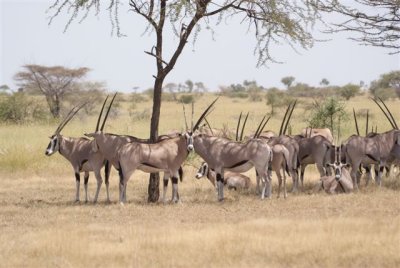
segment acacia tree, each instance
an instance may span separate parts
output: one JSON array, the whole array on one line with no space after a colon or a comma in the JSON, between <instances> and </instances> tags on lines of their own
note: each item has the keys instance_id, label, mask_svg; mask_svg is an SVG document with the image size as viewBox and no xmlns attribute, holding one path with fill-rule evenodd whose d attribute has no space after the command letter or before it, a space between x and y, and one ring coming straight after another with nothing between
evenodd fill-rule
<instances>
[{"instance_id":1,"label":"acacia tree","mask_svg":"<svg viewBox=\"0 0 400 268\"><path fill-rule=\"evenodd\" d=\"M195 40L198 32L202 29L213 29L221 22L223 18L238 17L248 24L249 30L255 34L256 44L254 52L258 58L257 66L263 65L269 61L275 61L270 53L271 44L289 43L292 47L299 46L306 49L311 47L313 43L313 37L311 33L313 24L321 18L318 0L301 0L297 1L287 0L274 1L256 0L226 0L222 1L200 0L130 0L129 5L133 14L141 16L148 24L147 30L154 34L156 38L154 46L146 53L154 58L157 69L154 82L153 107L150 128L150 140L154 142L157 138L161 104L161 97L164 80L174 67L188 41L189 37L193 35ZM54 12L50 19L50 22L61 13L70 14L70 18L66 24L66 29L74 20L83 21L92 9L97 15L101 8L100 2L104 3L110 15L111 24L117 35L121 35L119 21L119 11L122 5L121 1L117 0L108 1L94 0L54 0L53 5L49 7L50 12ZM177 42L168 57L164 51L164 44L163 40L166 22L170 24L177 38ZM159 191L158 187L159 180L157 176L151 175L149 189L149 201L154 202L158 201Z\"/></svg>"},{"instance_id":2,"label":"acacia tree","mask_svg":"<svg viewBox=\"0 0 400 268\"><path fill-rule=\"evenodd\" d=\"M387 48L391 50L390 54L396 54L400 53L400 0L362 0L348 1L352 4L343 4L338 1L329 1L322 1L319 3L320 9L329 12L334 12L343 15L343 21L333 24L334 27L328 32L337 32L339 31L350 32L352 35L351 39L366 45Z\"/></svg>"},{"instance_id":3,"label":"acacia tree","mask_svg":"<svg viewBox=\"0 0 400 268\"><path fill-rule=\"evenodd\" d=\"M58 118L60 115L60 110L62 101L66 94L76 89L77 83L82 78L91 70L85 67L75 69L71 69L60 66L52 66L50 67L38 65L25 65L21 66L26 70L17 73L14 77L20 87L28 91L39 92L45 96L48 105L51 113L54 118Z\"/></svg>"}]
</instances>

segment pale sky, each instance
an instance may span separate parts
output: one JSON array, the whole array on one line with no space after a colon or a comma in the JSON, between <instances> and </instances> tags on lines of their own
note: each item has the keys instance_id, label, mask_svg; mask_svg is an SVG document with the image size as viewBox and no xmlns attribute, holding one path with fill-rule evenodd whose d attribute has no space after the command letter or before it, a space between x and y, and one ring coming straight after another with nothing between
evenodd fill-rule
<instances>
[{"instance_id":1,"label":"pale sky","mask_svg":"<svg viewBox=\"0 0 400 268\"><path fill-rule=\"evenodd\" d=\"M120 38L111 35L111 25L107 13L103 13L100 17L90 16L82 23L74 22L67 32L63 34L63 29L67 20L66 16L59 16L52 25L48 26L48 15L44 12L53 1L41 0L0 0L0 85L6 84L15 89L13 75L20 70L23 64L61 65L71 68L86 66L92 69L87 79L105 82L110 90L129 92L136 86L143 90L153 86L155 67L154 58L145 54L153 45L154 35L142 34L145 28L144 20L128 10L127 3L120 11L122 32L128 36ZM361 80L367 83L378 78L383 73L400 69L400 55L388 55L388 49L361 46L354 42L346 39L346 35L320 36L325 39L332 38L329 42L315 43L314 47L306 51L299 48L301 54L297 54L288 46L275 47L272 51L272 55L284 64L270 63L268 67L256 68L257 57L253 55L255 40L251 33L246 33L247 26L239 24L239 20L218 26L215 30L214 41L209 31L201 31L195 44L188 43L174 69L165 82L183 83L188 79L197 82L201 81L211 90L217 90L219 85L229 85L233 83L240 83L244 80L255 80L264 87L283 87L280 81L283 76L294 76L297 81L317 86L323 77L328 79L332 85L343 85L350 82L358 84ZM165 42L167 51L174 47L178 40L171 35Z\"/></svg>"}]
</instances>

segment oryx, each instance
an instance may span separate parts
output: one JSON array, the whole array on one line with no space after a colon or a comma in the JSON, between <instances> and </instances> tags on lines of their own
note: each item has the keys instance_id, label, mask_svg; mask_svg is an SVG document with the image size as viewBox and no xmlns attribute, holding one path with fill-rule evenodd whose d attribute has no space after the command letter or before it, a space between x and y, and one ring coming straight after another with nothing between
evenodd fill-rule
<instances>
[{"instance_id":1,"label":"oryx","mask_svg":"<svg viewBox=\"0 0 400 268\"><path fill-rule=\"evenodd\" d=\"M381 185L381 178L383 169L387 164L392 162L397 159L400 159L400 130L391 130L384 133L377 134L372 137L351 136L343 145L345 149L346 161L351 164L352 169L350 174L351 174L355 188L358 188L357 172L361 164L362 165L368 165L377 164L379 168L378 176L376 179L376 184Z\"/></svg>"},{"instance_id":2,"label":"oryx","mask_svg":"<svg viewBox=\"0 0 400 268\"><path fill-rule=\"evenodd\" d=\"M332 175L326 176L322 176L317 186L318 191L322 189L327 193L331 194L340 193L349 193L353 191L353 183L349 172L347 169L349 165L341 162L341 156L340 147L335 149L335 161L332 163L327 163L326 165L333 168L334 172L334 176ZM339 150L339 152L336 151Z\"/></svg>"},{"instance_id":3,"label":"oryx","mask_svg":"<svg viewBox=\"0 0 400 268\"><path fill-rule=\"evenodd\" d=\"M187 132L176 137L164 140L151 144L147 144L136 142L127 143L118 150L118 160L120 179L120 202L122 203L126 202L126 195L123 194L125 191L128 181L133 173L138 169L147 173L151 173L163 171L165 175L163 176L171 176L174 182L178 180L178 171L190 152L194 150L194 145L192 132ZM215 102L216 100L202 113L193 130L196 130L201 122ZM178 201L177 183L174 183L172 197L173 203Z\"/></svg>"},{"instance_id":4,"label":"oryx","mask_svg":"<svg viewBox=\"0 0 400 268\"><path fill-rule=\"evenodd\" d=\"M104 108L108 98L108 95L105 100L101 109L97 122L96 129L94 133L88 133L84 135L94 138L93 146L93 150L99 151L110 163L116 169L120 172L120 166L118 158L118 150L125 144L133 142L137 142L146 144L150 143L148 139L143 139L132 136L126 135L120 135L108 133L103 132L104 127L114 100L117 94L116 92L109 105L101 126L100 128L100 122ZM164 185L163 202L165 202L166 189L168 184L169 177L166 175L164 175ZM178 135L176 133L172 133L169 135L162 135L158 137L159 141L171 138L171 137L175 137ZM178 172L179 176L182 182L183 171L181 167L179 167ZM179 181L172 179L175 186ZM124 192L124 196L126 196L126 192ZM126 191L126 186L123 190ZM178 197L180 195L177 193Z\"/></svg>"},{"instance_id":5,"label":"oryx","mask_svg":"<svg viewBox=\"0 0 400 268\"><path fill-rule=\"evenodd\" d=\"M249 189L251 185L251 181L250 178L242 174L227 171L224 175L224 185L229 189L235 189L233 190L242 189ZM207 177L207 178L216 189L216 179L217 175L215 171L209 168L207 163L203 162L200 167L195 177L199 179L203 177Z\"/></svg>"},{"instance_id":6,"label":"oryx","mask_svg":"<svg viewBox=\"0 0 400 268\"><path fill-rule=\"evenodd\" d=\"M300 135L297 135L294 137L297 141L299 146L298 159L300 166L301 171L300 174L300 178L301 188L303 189L304 174L306 166L310 164L316 164L318 170L321 177L323 176L330 175L330 169L326 168L326 164L332 162L331 156L331 152L334 147L330 141L323 136L318 135L311 137L304 137Z\"/></svg>"},{"instance_id":7,"label":"oryx","mask_svg":"<svg viewBox=\"0 0 400 268\"><path fill-rule=\"evenodd\" d=\"M280 196L281 187L282 181L282 177L281 170L283 170L283 178L284 198L288 197L287 196L286 183L286 176L285 172L290 176L288 164L288 161L290 157L290 155L289 151L284 145L280 144L276 144L272 146L273 156L273 158L271 164L271 169L276 173L278 180L278 193L277 198L281 197Z\"/></svg>"},{"instance_id":8,"label":"oryx","mask_svg":"<svg viewBox=\"0 0 400 268\"><path fill-rule=\"evenodd\" d=\"M50 138L50 142L47 147L45 153L48 157L57 151L70 162L75 172L76 184L76 201L80 200L79 196L80 190L80 172L84 172L85 201L88 201L88 187L89 171L94 171L97 182L97 188L94 202L97 201L102 182L102 178L100 172L102 167L105 165L105 179L107 187L107 201L109 201L109 195L108 186L110 166L101 153L93 149L94 142L82 137L78 138L65 137L60 134L62 130L73 117L84 105L78 107L74 107L60 124L54 133Z\"/></svg>"},{"instance_id":9,"label":"oryx","mask_svg":"<svg viewBox=\"0 0 400 268\"><path fill-rule=\"evenodd\" d=\"M380 99L379 99L386 109L387 113L383 108L374 98L373 100L383 112L394 130L383 133L372 133L367 135L367 137L363 137L356 135L351 136L348 140L344 142L342 146L345 149L346 161L352 165L351 175L355 188L358 188L359 176L358 170L360 165L365 166L375 165L375 171L378 171L376 178L376 183L381 186L381 181L383 169L389 166L396 160L400 159L400 143L399 139L400 131L392 114L384 102ZM358 126L354 109L353 112L356 125L357 133L359 134ZM370 173L367 178L367 184L370 177ZM369 130L366 126L366 132Z\"/></svg>"}]
</instances>

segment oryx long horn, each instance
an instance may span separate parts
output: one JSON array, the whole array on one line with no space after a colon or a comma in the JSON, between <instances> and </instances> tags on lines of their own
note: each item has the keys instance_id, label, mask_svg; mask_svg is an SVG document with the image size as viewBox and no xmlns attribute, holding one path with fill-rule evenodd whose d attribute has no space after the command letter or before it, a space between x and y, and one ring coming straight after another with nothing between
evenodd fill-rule
<instances>
[{"instance_id":1,"label":"oryx long horn","mask_svg":"<svg viewBox=\"0 0 400 268\"><path fill-rule=\"evenodd\" d=\"M97 122L96 126L96 130L95 131L97 132L99 130L100 120L101 119L104 108L109 96L107 94L107 96L102 106Z\"/></svg>"},{"instance_id":2,"label":"oryx long horn","mask_svg":"<svg viewBox=\"0 0 400 268\"><path fill-rule=\"evenodd\" d=\"M378 106L380 109L384 114L386 118L387 118L393 129L397 128L396 127L393 123L388 115L384 110L382 106L378 103L376 99L372 98L371 98Z\"/></svg>"},{"instance_id":3,"label":"oryx long horn","mask_svg":"<svg viewBox=\"0 0 400 268\"><path fill-rule=\"evenodd\" d=\"M186 127L185 131L189 130L188 129L187 118L186 117L185 106L183 102L182 103L183 111L185 123L185 127Z\"/></svg>"},{"instance_id":4,"label":"oryx long horn","mask_svg":"<svg viewBox=\"0 0 400 268\"><path fill-rule=\"evenodd\" d=\"M117 94L117 92L116 92L113 97L109 105L107 112L105 116L101 127L100 130L103 131L105 124L105 123L107 119L111 108L115 98Z\"/></svg>"},{"instance_id":5,"label":"oryx long horn","mask_svg":"<svg viewBox=\"0 0 400 268\"><path fill-rule=\"evenodd\" d=\"M206 117L204 117L204 119L211 132L211 133L214 137L214 134L210 124L209 123Z\"/></svg>"},{"instance_id":6,"label":"oryx long horn","mask_svg":"<svg viewBox=\"0 0 400 268\"><path fill-rule=\"evenodd\" d=\"M365 136L369 135L368 134L368 130L369 120L369 110L367 110L366 121L366 127Z\"/></svg>"},{"instance_id":7,"label":"oryx long horn","mask_svg":"<svg viewBox=\"0 0 400 268\"><path fill-rule=\"evenodd\" d=\"M258 138L264 129L271 117L270 115L262 126L258 134L257 133L257 138Z\"/></svg>"},{"instance_id":8,"label":"oryx long horn","mask_svg":"<svg viewBox=\"0 0 400 268\"><path fill-rule=\"evenodd\" d=\"M293 104L290 112L287 119L283 132L283 135L285 135L287 128L288 125L290 121L292 114L297 103L297 100L295 100Z\"/></svg>"},{"instance_id":9,"label":"oryx long horn","mask_svg":"<svg viewBox=\"0 0 400 268\"><path fill-rule=\"evenodd\" d=\"M239 141L239 130L242 114L242 112L241 112L238 120L236 132L236 141Z\"/></svg>"},{"instance_id":10,"label":"oryx long horn","mask_svg":"<svg viewBox=\"0 0 400 268\"><path fill-rule=\"evenodd\" d=\"M395 119L394 118L391 112L387 106L386 105L384 101L379 97L378 98L382 103L386 109L389 114L396 129L398 129L398 126Z\"/></svg>"},{"instance_id":11,"label":"oryx long horn","mask_svg":"<svg viewBox=\"0 0 400 268\"><path fill-rule=\"evenodd\" d=\"M244 130L246 125L249 114L249 112L248 112L245 118L242 128L240 137L240 141L244 140L243 139Z\"/></svg>"},{"instance_id":12,"label":"oryx long horn","mask_svg":"<svg viewBox=\"0 0 400 268\"><path fill-rule=\"evenodd\" d=\"M261 129L262 124L263 124L266 117L266 114L262 119L259 125L258 126L258 127L253 137L253 138L257 138L258 134L259 134L259 130Z\"/></svg>"},{"instance_id":13,"label":"oryx long horn","mask_svg":"<svg viewBox=\"0 0 400 268\"><path fill-rule=\"evenodd\" d=\"M358 137L360 135L358 125L357 119L354 108L353 109L353 114L355 122L355 125Z\"/></svg>"},{"instance_id":14,"label":"oryx long horn","mask_svg":"<svg viewBox=\"0 0 400 268\"><path fill-rule=\"evenodd\" d=\"M57 128L55 132L55 134L61 133L60 132L64 126L65 124L65 123L70 116L73 112L73 111L76 107L76 106L72 108L65 117L60 123Z\"/></svg>"},{"instance_id":15,"label":"oryx long horn","mask_svg":"<svg viewBox=\"0 0 400 268\"><path fill-rule=\"evenodd\" d=\"M65 119L62 125L58 130L58 133L61 132L61 131L67 124L75 115L81 108L87 104L87 102L84 103L79 106L80 107L76 106L72 109L68 115L66 121ZM75 111L73 110L76 109Z\"/></svg>"},{"instance_id":16,"label":"oryx long horn","mask_svg":"<svg viewBox=\"0 0 400 268\"><path fill-rule=\"evenodd\" d=\"M194 103L192 100L191 110L192 114L191 112L191 129L193 129L193 122L194 118L193 120L194 116Z\"/></svg>"},{"instance_id":17,"label":"oryx long horn","mask_svg":"<svg viewBox=\"0 0 400 268\"><path fill-rule=\"evenodd\" d=\"M284 124L286 120L287 115L292 104L292 101L288 106L285 113L284 118L282 120L281 126L280 128L279 135L282 135L282 132Z\"/></svg>"},{"instance_id":18,"label":"oryx long horn","mask_svg":"<svg viewBox=\"0 0 400 268\"><path fill-rule=\"evenodd\" d=\"M218 99L220 97L217 97L207 108L202 114L196 123L192 130L193 133L198 128L202 121L205 117L209 111Z\"/></svg>"}]
</instances>

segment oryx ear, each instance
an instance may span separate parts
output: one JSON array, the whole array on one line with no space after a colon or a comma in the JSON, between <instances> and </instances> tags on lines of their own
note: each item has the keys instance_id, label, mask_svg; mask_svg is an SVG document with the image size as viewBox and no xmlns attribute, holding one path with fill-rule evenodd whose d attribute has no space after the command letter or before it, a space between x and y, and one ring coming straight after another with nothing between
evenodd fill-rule
<instances>
[{"instance_id":1,"label":"oryx ear","mask_svg":"<svg viewBox=\"0 0 400 268\"><path fill-rule=\"evenodd\" d=\"M334 165L330 163L326 163L326 167L330 167L334 166Z\"/></svg>"},{"instance_id":2,"label":"oryx ear","mask_svg":"<svg viewBox=\"0 0 400 268\"><path fill-rule=\"evenodd\" d=\"M92 149L94 153L95 151L95 154L98 150L98 146L96 140L93 140L92 143Z\"/></svg>"}]
</instances>

